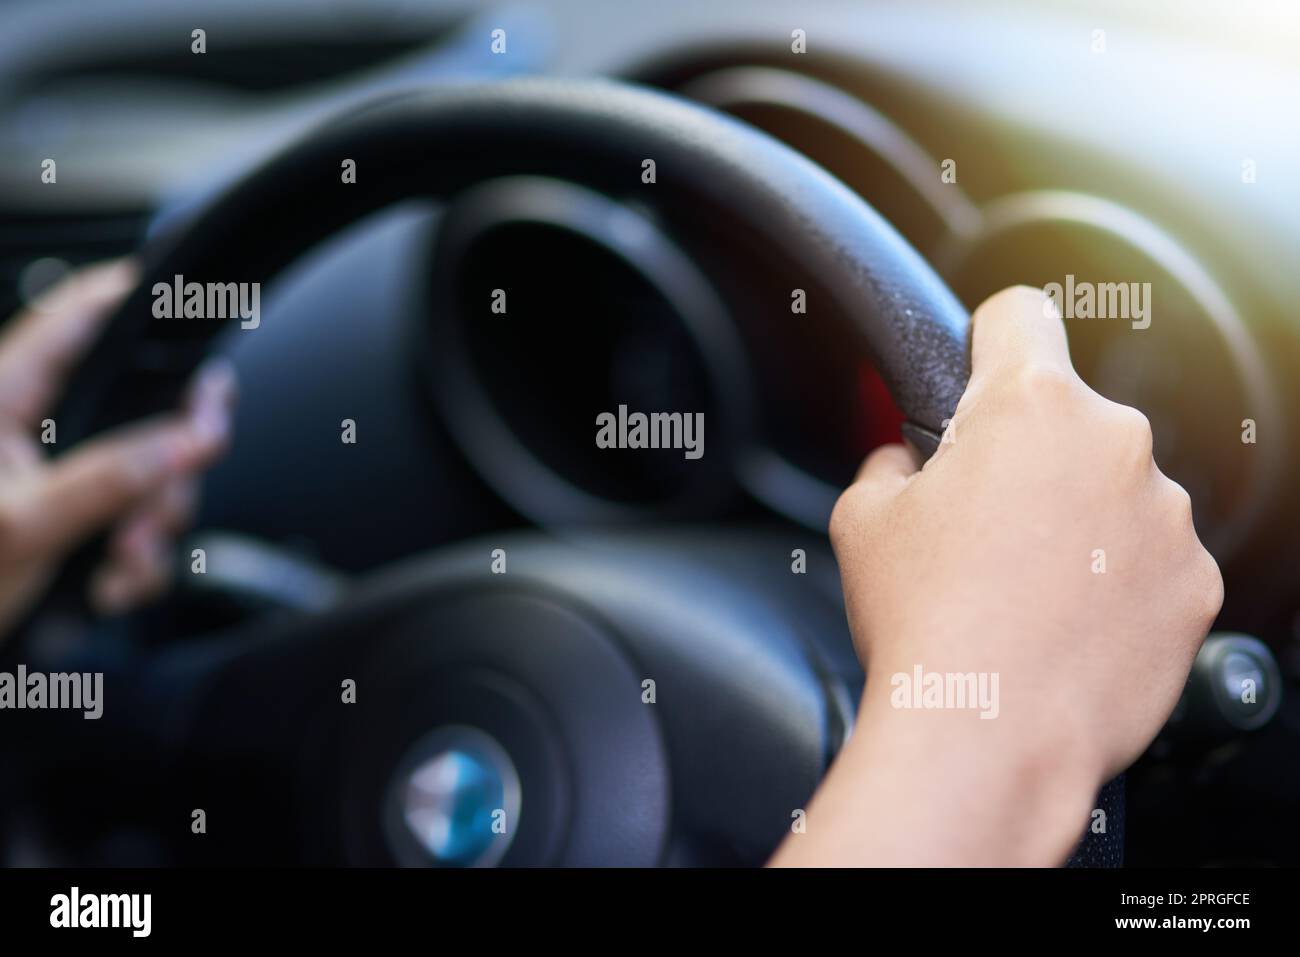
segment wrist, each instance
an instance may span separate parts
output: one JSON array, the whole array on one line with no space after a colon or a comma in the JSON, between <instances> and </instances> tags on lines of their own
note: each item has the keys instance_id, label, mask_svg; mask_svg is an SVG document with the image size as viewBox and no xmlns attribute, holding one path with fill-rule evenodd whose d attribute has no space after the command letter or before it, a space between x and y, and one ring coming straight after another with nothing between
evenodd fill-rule
<instances>
[{"instance_id":1,"label":"wrist","mask_svg":"<svg viewBox=\"0 0 1300 957\"><path fill-rule=\"evenodd\" d=\"M1101 780L1086 754L1070 746L1069 738L1004 717L985 720L974 710L913 710L893 707L888 694L873 693L863 699L857 730L845 749L844 766L861 791L862 803L891 818L893 838L878 850L895 858L889 863L943 866L1055 866L1064 862L1087 828Z\"/></svg>"},{"instance_id":2,"label":"wrist","mask_svg":"<svg viewBox=\"0 0 1300 957\"><path fill-rule=\"evenodd\" d=\"M1062 864L1086 832L1101 779L1083 755L1046 735L1025 734L1025 723L982 719L971 711L907 710L892 707L888 696L869 692L864 698L854 733L841 751L808 810L805 830L788 838L772 862L779 865L885 866L1056 866Z\"/></svg>"}]
</instances>

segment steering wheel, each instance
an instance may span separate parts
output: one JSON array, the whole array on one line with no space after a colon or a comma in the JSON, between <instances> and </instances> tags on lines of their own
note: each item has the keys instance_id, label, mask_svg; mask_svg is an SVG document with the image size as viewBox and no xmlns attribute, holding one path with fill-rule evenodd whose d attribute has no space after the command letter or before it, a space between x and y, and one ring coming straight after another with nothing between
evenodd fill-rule
<instances>
[{"instance_id":1,"label":"steering wheel","mask_svg":"<svg viewBox=\"0 0 1300 957\"><path fill-rule=\"evenodd\" d=\"M260 794L256 815L283 814L285 854L361 863L687 863L708 847L739 863L758 863L771 851L811 792L842 736L820 667L801 636L811 627L843 628L843 621L765 593L746 545L713 548L689 534L647 541L608 535L582 549L528 534L500 537L510 573L491 574L488 543L467 544L384 573L328 613L254 623L251 635L213 640L207 654L161 652L107 677L108 694L148 698L153 717L134 715L130 731L155 746L161 766L184 770L185 798L214 818L253 818L230 770L276 767L274 793ZM395 94L323 123L145 250L146 273L86 360L58 421L73 440L173 403L224 322L153 318L151 290L156 282L263 282L324 237L374 211L408 197L447 197L487 179L521 175L555 177L599 192L630 193L684 225L760 244L826 296L882 376L906 422L904 433L924 455L932 453L968 379L967 312L925 262L866 202L809 160L742 123L658 93L609 82L532 79ZM1102 795L1110 834L1087 836L1075 861L1117 864L1123 792L1112 786ZM482 826L429 842L429 822L469 818ZM679 564L646 562L648 549L694 556ZM109 740L124 729L105 719L91 733ZM726 779L708 800L699 795L706 775ZM640 182L645 159L656 163L656 183ZM355 182L340 176L343 160L355 162Z\"/></svg>"}]
</instances>

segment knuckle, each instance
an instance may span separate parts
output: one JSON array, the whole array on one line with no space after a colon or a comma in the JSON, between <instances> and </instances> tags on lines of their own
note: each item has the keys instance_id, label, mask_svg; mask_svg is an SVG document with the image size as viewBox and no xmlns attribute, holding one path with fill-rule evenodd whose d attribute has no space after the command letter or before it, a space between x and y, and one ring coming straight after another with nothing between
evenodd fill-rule
<instances>
[{"instance_id":1,"label":"knuckle","mask_svg":"<svg viewBox=\"0 0 1300 957\"><path fill-rule=\"evenodd\" d=\"M1129 450L1137 459L1144 463L1152 458L1154 438L1150 421L1144 413L1134 407L1112 402L1108 402L1111 407L1111 426L1125 449Z\"/></svg>"},{"instance_id":2,"label":"knuckle","mask_svg":"<svg viewBox=\"0 0 1300 957\"><path fill-rule=\"evenodd\" d=\"M832 509L829 522L829 534L833 547L838 548L854 534L858 527L861 511L859 486L856 482L841 493Z\"/></svg>"},{"instance_id":3,"label":"knuckle","mask_svg":"<svg viewBox=\"0 0 1300 957\"><path fill-rule=\"evenodd\" d=\"M1074 394L1077 384L1073 374L1062 368L1033 362L1019 370L1012 383L1013 389L1021 396L1036 402L1047 400L1064 400Z\"/></svg>"},{"instance_id":4,"label":"knuckle","mask_svg":"<svg viewBox=\"0 0 1300 957\"><path fill-rule=\"evenodd\" d=\"M1194 505L1190 494L1181 484L1162 474L1165 496L1170 500L1172 513L1188 528L1194 529Z\"/></svg>"},{"instance_id":5,"label":"knuckle","mask_svg":"<svg viewBox=\"0 0 1300 957\"><path fill-rule=\"evenodd\" d=\"M1222 608L1225 598L1225 587L1221 571L1216 560L1207 550L1201 548L1202 556L1201 560L1204 569L1202 590L1204 606L1204 611L1207 627L1214 622Z\"/></svg>"}]
</instances>

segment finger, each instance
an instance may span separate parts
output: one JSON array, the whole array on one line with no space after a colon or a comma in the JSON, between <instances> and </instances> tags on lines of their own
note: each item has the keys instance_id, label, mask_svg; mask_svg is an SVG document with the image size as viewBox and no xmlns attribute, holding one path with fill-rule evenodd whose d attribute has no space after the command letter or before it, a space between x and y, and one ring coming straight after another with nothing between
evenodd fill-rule
<instances>
[{"instance_id":1,"label":"finger","mask_svg":"<svg viewBox=\"0 0 1300 957\"><path fill-rule=\"evenodd\" d=\"M108 556L93 575L89 587L89 597L93 607L103 615L119 614L161 595L169 586L173 574L169 553L174 535L190 522L197 500L197 482L191 474L172 477L146 496L117 527L109 543ZM224 360L206 362L192 381L186 401L188 421L215 445L223 448L228 436L230 414L235 398L235 381L232 367Z\"/></svg>"},{"instance_id":2,"label":"finger","mask_svg":"<svg viewBox=\"0 0 1300 957\"><path fill-rule=\"evenodd\" d=\"M114 614L124 611L138 600L142 591L155 576L155 568L169 541L163 503L170 489L186 481L173 478L147 497L129 516L118 524L106 550L106 556L96 569L89 583L89 597L93 607L102 614Z\"/></svg>"},{"instance_id":3,"label":"finger","mask_svg":"<svg viewBox=\"0 0 1300 957\"><path fill-rule=\"evenodd\" d=\"M172 573L169 544L165 536L155 530L154 535L134 537L130 550L118 549L110 560L103 563L92 577L89 588L89 596L93 607L99 612L106 615L118 614L160 596L170 584Z\"/></svg>"},{"instance_id":4,"label":"finger","mask_svg":"<svg viewBox=\"0 0 1300 957\"><path fill-rule=\"evenodd\" d=\"M854 482L861 482L891 484L900 484L919 469L914 453L903 444L887 444L878 447L869 454L857 472Z\"/></svg>"},{"instance_id":5,"label":"finger","mask_svg":"<svg viewBox=\"0 0 1300 957\"><path fill-rule=\"evenodd\" d=\"M865 530L878 510L892 502L916 472L916 462L911 451L901 444L889 444L878 447L870 453L859 470L855 480L838 499L831 513L828 532L835 553L842 566L863 548L869 537Z\"/></svg>"},{"instance_id":6,"label":"finger","mask_svg":"<svg viewBox=\"0 0 1300 957\"><path fill-rule=\"evenodd\" d=\"M214 357L201 364L190 384L185 401L186 411L199 428L209 433L224 446L229 436L230 424L237 398L237 381L233 365L223 357Z\"/></svg>"},{"instance_id":7,"label":"finger","mask_svg":"<svg viewBox=\"0 0 1300 957\"><path fill-rule=\"evenodd\" d=\"M138 270L132 260L117 260L78 271L44 294L11 321L0 336L0 413L28 425L35 423L61 391L67 374L82 358L118 304L138 280Z\"/></svg>"},{"instance_id":8,"label":"finger","mask_svg":"<svg viewBox=\"0 0 1300 957\"><path fill-rule=\"evenodd\" d=\"M132 535L145 535L155 531L163 537L173 536L187 527L192 517L198 498L197 480L189 476L172 478L156 493L147 498L133 515L129 516L120 528L126 544L130 548Z\"/></svg>"},{"instance_id":9,"label":"finger","mask_svg":"<svg viewBox=\"0 0 1300 957\"><path fill-rule=\"evenodd\" d=\"M119 549L126 554L139 548L142 541L154 537L170 537L183 528L188 522L197 497L196 481L188 476L179 476L171 479L146 497L116 526L109 549Z\"/></svg>"},{"instance_id":10,"label":"finger","mask_svg":"<svg viewBox=\"0 0 1300 957\"><path fill-rule=\"evenodd\" d=\"M216 435L190 417L174 416L128 427L89 441L50 464L38 480L28 482L25 500L13 510L16 542L30 553L58 554L118 518L174 477L191 474L207 465L220 451L225 437Z\"/></svg>"},{"instance_id":11,"label":"finger","mask_svg":"<svg viewBox=\"0 0 1300 957\"><path fill-rule=\"evenodd\" d=\"M887 444L879 447L872 451L859 470L854 482L842 497L841 501L847 500L856 523L866 519L871 513L892 500L908 483L917 470L917 463L912 451L900 444Z\"/></svg>"},{"instance_id":12,"label":"finger","mask_svg":"<svg viewBox=\"0 0 1300 957\"><path fill-rule=\"evenodd\" d=\"M36 445L25 435L5 431L0 433L0 476L11 481L33 471L40 466L42 459Z\"/></svg>"},{"instance_id":13,"label":"finger","mask_svg":"<svg viewBox=\"0 0 1300 957\"><path fill-rule=\"evenodd\" d=\"M166 537L181 531L188 525L197 504L198 485L194 476L186 474L172 477L138 504L117 527L109 548L120 547L128 552L139 546L137 540L156 534ZM207 361L195 375L186 399L187 416L197 429L214 443L224 445L229 433L229 422L236 391L233 367L224 358Z\"/></svg>"},{"instance_id":14,"label":"finger","mask_svg":"<svg viewBox=\"0 0 1300 957\"><path fill-rule=\"evenodd\" d=\"M110 565L117 559L129 561L141 555L147 555L157 542L168 546L176 535L189 524L197 501L197 481L184 475L170 479L161 488L145 497L125 518L118 522L108 543L105 564Z\"/></svg>"},{"instance_id":15,"label":"finger","mask_svg":"<svg viewBox=\"0 0 1300 957\"><path fill-rule=\"evenodd\" d=\"M1073 373L1063 321L1054 301L1042 290L1026 286L1016 286L1000 291L989 298L976 309L972 319L972 374L968 391L1018 369L1035 366Z\"/></svg>"}]
</instances>

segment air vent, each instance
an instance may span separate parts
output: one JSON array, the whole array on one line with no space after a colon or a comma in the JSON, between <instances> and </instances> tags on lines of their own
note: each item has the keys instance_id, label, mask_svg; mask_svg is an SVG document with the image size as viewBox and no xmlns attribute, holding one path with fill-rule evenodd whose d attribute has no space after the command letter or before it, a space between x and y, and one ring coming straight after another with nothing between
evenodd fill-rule
<instances>
[{"instance_id":1,"label":"air vent","mask_svg":"<svg viewBox=\"0 0 1300 957\"><path fill-rule=\"evenodd\" d=\"M0 322L7 321L23 303L23 277L34 279L32 269L51 277L58 272L60 263L72 267L127 254L137 247L143 235L146 220L143 215L119 214L99 217L50 217L30 218L7 216L0 226Z\"/></svg>"},{"instance_id":2,"label":"air vent","mask_svg":"<svg viewBox=\"0 0 1300 957\"><path fill-rule=\"evenodd\" d=\"M6 16L0 35L3 85L19 92L42 89L63 81L93 82L109 78L211 85L236 93L282 91L373 68L420 49L435 47L463 23L471 5L467 2L395 5L364 0L335 0L318 6L289 0L227 0L178 4L129 4L90 11L82 4L51 1ZM192 30L202 28L208 53L198 57L191 51Z\"/></svg>"}]
</instances>

